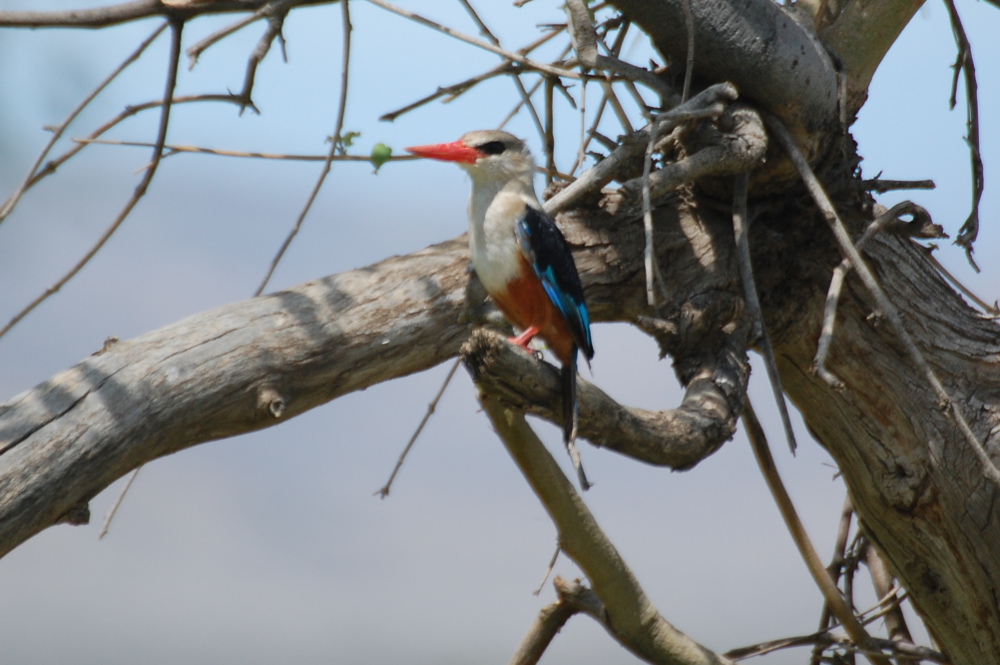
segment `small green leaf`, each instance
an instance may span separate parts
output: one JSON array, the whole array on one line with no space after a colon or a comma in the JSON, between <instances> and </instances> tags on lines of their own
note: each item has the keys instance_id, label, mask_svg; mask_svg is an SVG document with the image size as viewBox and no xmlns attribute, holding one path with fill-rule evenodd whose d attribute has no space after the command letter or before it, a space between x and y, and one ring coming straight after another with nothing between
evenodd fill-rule
<instances>
[{"instance_id":1,"label":"small green leaf","mask_svg":"<svg viewBox=\"0 0 1000 665\"><path fill-rule=\"evenodd\" d=\"M361 136L361 132L351 131L342 135L340 140L342 144L345 148L352 146L355 139Z\"/></svg>"},{"instance_id":2,"label":"small green leaf","mask_svg":"<svg viewBox=\"0 0 1000 665\"><path fill-rule=\"evenodd\" d=\"M392 154L392 148L382 143L377 143L372 149L370 159L375 168L375 173L377 174L382 165L387 162Z\"/></svg>"}]
</instances>

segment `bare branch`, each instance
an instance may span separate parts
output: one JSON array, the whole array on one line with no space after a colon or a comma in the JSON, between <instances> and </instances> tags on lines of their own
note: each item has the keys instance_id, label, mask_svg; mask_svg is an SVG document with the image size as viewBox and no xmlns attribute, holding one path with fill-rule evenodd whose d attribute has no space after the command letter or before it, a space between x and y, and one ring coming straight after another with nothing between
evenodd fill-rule
<instances>
[{"instance_id":1,"label":"bare branch","mask_svg":"<svg viewBox=\"0 0 1000 665\"><path fill-rule=\"evenodd\" d=\"M523 413L512 412L501 402L484 393L480 398L484 408L500 438L556 525L563 551L582 568L602 602L608 619L606 626L614 638L635 655L649 662L671 665L724 665L732 662L702 646L667 622L656 610L621 556L602 531L583 501L547 450L525 421Z\"/></svg>"},{"instance_id":2,"label":"bare branch","mask_svg":"<svg viewBox=\"0 0 1000 665\"><path fill-rule=\"evenodd\" d=\"M255 296L262 294L279 263L304 222L330 171L335 154L343 149L342 136L348 93L352 25L350 19L349 0L341 0L343 39L343 48L341 78L341 91L330 149L322 170L306 202L280 248L273 259L265 276L254 293Z\"/></svg>"},{"instance_id":3,"label":"bare branch","mask_svg":"<svg viewBox=\"0 0 1000 665\"><path fill-rule=\"evenodd\" d=\"M199 15L253 11L274 1L269 0L134 0L116 5L78 10L52 11L0 11L0 27L49 28L101 28L130 22L154 16L162 16L184 21ZM337 0L290 0L296 6L300 6L332 3Z\"/></svg>"},{"instance_id":4,"label":"bare branch","mask_svg":"<svg viewBox=\"0 0 1000 665\"><path fill-rule=\"evenodd\" d=\"M607 157L579 177L575 181L545 202L545 209L550 214L554 214L569 207L587 193L598 190L613 180L643 154L648 140L648 128L629 137ZM660 124L660 133L666 133L683 122L696 118L715 117L724 112L726 103L736 99L737 93L734 87L728 84L717 84L706 89L687 102L658 116L656 122Z\"/></svg>"},{"instance_id":5,"label":"bare branch","mask_svg":"<svg viewBox=\"0 0 1000 665\"><path fill-rule=\"evenodd\" d=\"M779 141L792 160L821 213L831 229L843 255L849 260L865 287L875 300L882 315L887 319L910 358L919 369L939 400L939 407L954 423L979 462L986 478L1000 488L1000 470L994 464L962 414L959 404L953 400L906 330L898 311L882 290L874 276L861 257L843 223L791 134L776 116L765 113L764 117L769 129Z\"/></svg>"},{"instance_id":6,"label":"bare branch","mask_svg":"<svg viewBox=\"0 0 1000 665\"><path fill-rule=\"evenodd\" d=\"M580 378L578 390L580 436L596 445L650 464L681 470L690 468L715 451L732 436L742 397L739 386L746 383L746 367L735 362L729 368L722 363L713 371L708 367L688 385L685 397L679 408L656 412L622 406L587 380ZM560 385L557 370L548 364L540 363L508 343L503 336L484 330L477 330L464 351L466 364L476 382L491 394L508 404L556 423L562 422ZM736 392L725 393L726 386Z\"/></svg>"},{"instance_id":7,"label":"bare branch","mask_svg":"<svg viewBox=\"0 0 1000 665\"><path fill-rule=\"evenodd\" d=\"M751 220L748 219L747 206L749 172L736 175L734 188L733 211L733 224L741 281L751 323L752 337L760 346L773 396L781 418L786 440L793 455L797 447L770 337L765 325L752 269L749 241L749 227Z\"/></svg>"},{"instance_id":8,"label":"bare branch","mask_svg":"<svg viewBox=\"0 0 1000 665\"><path fill-rule=\"evenodd\" d=\"M113 71L89 94L81 101L59 125L53 128L51 138L30 168L25 179L0 208L0 222L10 215L27 189L32 185L33 181L46 157L68 127L78 116L118 75L139 58L146 49L162 32L170 23L164 22L158 27Z\"/></svg>"},{"instance_id":9,"label":"bare branch","mask_svg":"<svg viewBox=\"0 0 1000 665\"><path fill-rule=\"evenodd\" d=\"M710 144L676 162L669 163L662 168L651 173L649 179L649 198L655 201L684 184L706 176L733 175L749 171L760 164L766 151L767 139L762 122L755 110L745 105L735 105L730 112L732 127L726 132L714 131ZM623 183L621 188L623 197L627 200L639 201L644 183L641 177ZM636 203L636 209L640 209L641 203Z\"/></svg>"},{"instance_id":10,"label":"bare branch","mask_svg":"<svg viewBox=\"0 0 1000 665\"><path fill-rule=\"evenodd\" d=\"M969 146L972 175L972 208L969 216L963 225L955 242L965 249L967 258L975 270L979 273L979 269L972 257L974 249L973 245L978 235L979 227L979 208L984 189L984 171L980 148L980 139L978 89L975 66L970 45L956 7L953 0L945 0L959 53L954 67L954 80L950 104L953 109L956 104L956 92L959 73L964 73L967 107L967 142Z\"/></svg>"},{"instance_id":11,"label":"bare branch","mask_svg":"<svg viewBox=\"0 0 1000 665\"><path fill-rule=\"evenodd\" d=\"M560 592L560 598L555 602L543 608L535 620L510 661L510 665L533 665L539 661L551 642L566 623L578 610L564 600ZM555 583L558 590L562 578L556 578Z\"/></svg>"},{"instance_id":12,"label":"bare branch","mask_svg":"<svg viewBox=\"0 0 1000 665\"><path fill-rule=\"evenodd\" d=\"M565 4L574 46L581 65L586 68L615 73L628 79L640 82L657 92L661 99L661 107L672 107L683 101L668 83L649 70L628 63L617 58L600 54L597 47L598 38L596 29L590 18L589 12L582 0L568 0Z\"/></svg>"},{"instance_id":13,"label":"bare branch","mask_svg":"<svg viewBox=\"0 0 1000 665\"><path fill-rule=\"evenodd\" d=\"M163 104L152 160L132 195L118 215L93 246L66 274L19 312L0 331L1 338L28 314L59 290L86 266L118 229L144 195L156 172L162 157L169 123L172 96L176 86L178 66L180 57L183 22L171 21L172 37L168 65L165 99L167 103Z\"/></svg>"},{"instance_id":14,"label":"bare branch","mask_svg":"<svg viewBox=\"0 0 1000 665\"><path fill-rule=\"evenodd\" d=\"M823 565L797 513L774 464L764 432L748 399L744 409L743 418L749 439L759 466L792 537L807 567L832 612L845 628L855 644L865 649L864 655L875 665L891 665L888 658L882 655L849 606Z\"/></svg>"},{"instance_id":15,"label":"bare branch","mask_svg":"<svg viewBox=\"0 0 1000 665\"><path fill-rule=\"evenodd\" d=\"M580 80L581 76L573 71L545 64L528 58L518 53L509 51L490 43L465 34L383 0L367 0L375 5L455 38L501 56L509 60L520 64L528 68L554 76Z\"/></svg>"},{"instance_id":16,"label":"bare branch","mask_svg":"<svg viewBox=\"0 0 1000 665\"><path fill-rule=\"evenodd\" d=\"M456 355L468 329L457 321L464 306L469 254L464 237L361 269L313 281L287 291L227 305L102 350L71 369L6 402L0 412L0 556L86 502L118 478L143 463L193 445L274 425L344 394L434 366Z\"/></svg>"},{"instance_id":17,"label":"bare branch","mask_svg":"<svg viewBox=\"0 0 1000 665\"><path fill-rule=\"evenodd\" d=\"M887 211L882 207L883 212L869 226L855 244L859 251L874 235L883 230L913 237L932 238L947 237L942 228L932 223L926 209L907 201L897 204ZM832 387L839 390L844 387L842 382L826 368L826 361L833 338L837 307L843 283L852 264L845 258L833 271L825 305L823 323L812 370ZM904 215L913 215L912 222L906 223L899 218Z\"/></svg>"}]
</instances>

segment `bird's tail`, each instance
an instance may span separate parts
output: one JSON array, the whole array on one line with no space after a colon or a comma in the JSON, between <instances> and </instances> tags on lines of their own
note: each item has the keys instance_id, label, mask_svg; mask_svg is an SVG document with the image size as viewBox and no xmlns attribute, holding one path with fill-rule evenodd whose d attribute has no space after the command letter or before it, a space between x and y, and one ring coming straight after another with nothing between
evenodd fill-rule
<instances>
[{"instance_id":1,"label":"bird's tail","mask_svg":"<svg viewBox=\"0 0 1000 665\"><path fill-rule=\"evenodd\" d=\"M563 399L563 438L574 467L577 472L581 488L586 491L591 486L584 472L581 459L575 444L577 434L578 422L577 393L577 353L575 348L569 361L563 364L561 370L562 395Z\"/></svg>"}]
</instances>

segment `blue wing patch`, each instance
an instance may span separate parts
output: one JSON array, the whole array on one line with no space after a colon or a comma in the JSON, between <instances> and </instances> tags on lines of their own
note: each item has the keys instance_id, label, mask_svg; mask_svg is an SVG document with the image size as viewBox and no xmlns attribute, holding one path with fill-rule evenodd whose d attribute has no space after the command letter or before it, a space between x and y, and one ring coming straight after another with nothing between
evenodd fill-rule
<instances>
[{"instance_id":1,"label":"blue wing patch","mask_svg":"<svg viewBox=\"0 0 1000 665\"><path fill-rule=\"evenodd\" d=\"M591 337L589 314L584 298L582 286L568 243L551 218L540 210L527 206L525 214L514 228L519 247L540 280L549 298L567 322L575 342L588 360L594 355Z\"/></svg>"}]
</instances>

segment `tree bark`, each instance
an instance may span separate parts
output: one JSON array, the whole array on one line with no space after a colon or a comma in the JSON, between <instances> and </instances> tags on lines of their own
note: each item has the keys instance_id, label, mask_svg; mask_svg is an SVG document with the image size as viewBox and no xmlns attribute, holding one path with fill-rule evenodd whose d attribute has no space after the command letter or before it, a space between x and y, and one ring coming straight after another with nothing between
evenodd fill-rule
<instances>
[{"instance_id":1,"label":"tree bark","mask_svg":"<svg viewBox=\"0 0 1000 665\"><path fill-rule=\"evenodd\" d=\"M864 529L909 592L933 634L955 664L993 662L1000 649L1000 489L984 478L980 463L923 378L904 353L891 330L881 324L870 298L857 281L849 279L842 298L828 367L846 384L843 390L833 389L811 371L822 313L823 288L820 282L813 295L772 317L783 384L817 439L837 459ZM1000 427L1000 331L996 323L977 315L947 286L922 255L926 251L908 240L890 236L873 241L867 256L893 301L903 311L909 331L996 464L1000 462L997 434Z\"/></svg>"}]
</instances>

